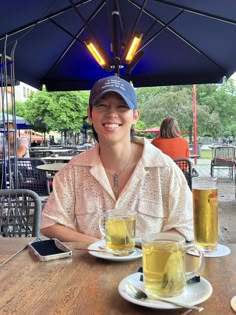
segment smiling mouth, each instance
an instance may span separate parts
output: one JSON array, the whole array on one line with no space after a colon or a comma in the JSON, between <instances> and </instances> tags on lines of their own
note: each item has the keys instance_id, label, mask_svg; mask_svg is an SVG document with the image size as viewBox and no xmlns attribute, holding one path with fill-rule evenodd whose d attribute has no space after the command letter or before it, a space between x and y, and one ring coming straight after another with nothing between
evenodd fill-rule
<instances>
[{"instance_id":1,"label":"smiling mouth","mask_svg":"<svg viewBox=\"0 0 236 315\"><path fill-rule=\"evenodd\" d=\"M103 126L107 128L112 128L113 129L117 128L121 126L121 124L115 123L104 123Z\"/></svg>"}]
</instances>

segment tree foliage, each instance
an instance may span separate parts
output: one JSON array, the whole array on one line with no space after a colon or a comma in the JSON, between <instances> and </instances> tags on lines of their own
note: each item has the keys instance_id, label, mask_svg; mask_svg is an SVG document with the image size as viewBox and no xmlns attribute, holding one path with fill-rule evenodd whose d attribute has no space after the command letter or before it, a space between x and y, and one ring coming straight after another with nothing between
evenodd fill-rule
<instances>
[{"instance_id":1,"label":"tree foliage","mask_svg":"<svg viewBox=\"0 0 236 315\"><path fill-rule=\"evenodd\" d=\"M30 96L28 100L23 103L17 102L17 114L26 118L27 121L33 125L35 130L44 131L51 131L49 130L57 131L72 130L76 132L79 132L83 123L84 118L87 116L86 110L88 105L88 92L84 91L78 92L48 92L44 89L43 91L38 91L34 93Z\"/></svg>"},{"instance_id":2,"label":"tree foliage","mask_svg":"<svg viewBox=\"0 0 236 315\"><path fill-rule=\"evenodd\" d=\"M213 85L199 85L197 88L197 97L199 104L203 104L207 106L210 112L215 112L219 114L221 125L222 125L220 131L224 133L236 120L236 86L234 80L229 80L220 85L215 84Z\"/></svg>"},{"instance_id":3,"label":"tree foliage","mask_svg":"<svg viewBox=\"0 0 236 315\"><path fill-rule=\"evenodd\" d=\"M17 102L17 115L25 117L27 121L35 126L34 130L49 131L62 131L69 130L79 132L86 116L86 111L88 104L89 91L67 92L48 92L45 90L33 93L27 101L23 103ZM191 135L193 127L193 107L192 86L171 86L157 87L137 88L136 90L139 108L141 112L141 118L134 128L143 129L160 126L161 121L164 117L169 115L176 118L182 131L188 131ZM222 136L236 136L236 82L231 79L220 84L206 84L197 86L197 116L198 136L208 135L213 137Z\"/></svg>"},{"instance_id":4,"label":"tree foliage","mask_svg":"<svg viewBox=\"0 0 236 315\"><path fill-rule=\"evenodd\" d=\"M232 135L236 135L235 125L236 117L236 86L234 80L229 80L219 84L213 84L197 85L197 117L198 135L201 136L208 135L214 137ZM141 112L141 120L146 127L152 127L159 126L163 118L167 116L172 116L176 118L182 130L192 132L193 124L193 107L192 86L172 86L168 87L141 88L137 89L137 94L139 105Z\"/></svg>"}]
</instances>

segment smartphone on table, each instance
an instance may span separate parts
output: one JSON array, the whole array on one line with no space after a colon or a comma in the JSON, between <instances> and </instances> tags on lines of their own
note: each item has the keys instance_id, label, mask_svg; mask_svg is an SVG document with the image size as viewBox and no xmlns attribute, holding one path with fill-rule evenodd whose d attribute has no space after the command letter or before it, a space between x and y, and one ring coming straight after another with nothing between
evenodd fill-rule
<instances>
[{"instance_id":1,"label":"smartphone on table","mask_svg":"<svg viewBox=\"0 0 236 315\"><path fill-rule=\"evenodd\" d=\"M48 261L63 258L71 257L72 255L72 250L64 244L58 240L54 238L52 239L42 240L33 242L28 244L29 251L33 253L40 261Z\"/></svg>"}]
</instances>

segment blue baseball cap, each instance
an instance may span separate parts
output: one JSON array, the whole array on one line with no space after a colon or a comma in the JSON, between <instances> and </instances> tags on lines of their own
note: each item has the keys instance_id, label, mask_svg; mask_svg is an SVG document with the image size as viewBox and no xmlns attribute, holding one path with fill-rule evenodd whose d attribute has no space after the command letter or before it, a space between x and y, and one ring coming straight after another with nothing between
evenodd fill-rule
<instances>
[{"instance_id":1,"label":"blue baseball cap","mask_svg":"<svg viewBox=\"0 0 236 315\"><path fill-rule=\"evenodd\" d=\"M123 79L117 76L112 76L104 78L103 78L97 81L94 85L90 93L89 103L90 107L93 107L100 98L104 95L109 92L114 92L119 94L124 100L130 109L137 109L137 99L135 91L133 87L130 83Z\"/></svg>"}]
</instances>

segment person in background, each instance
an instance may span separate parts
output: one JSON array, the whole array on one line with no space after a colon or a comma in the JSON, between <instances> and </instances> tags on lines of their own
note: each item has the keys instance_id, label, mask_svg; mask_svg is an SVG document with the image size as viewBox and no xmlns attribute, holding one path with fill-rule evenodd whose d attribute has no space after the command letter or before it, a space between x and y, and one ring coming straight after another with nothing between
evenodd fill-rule
<instances>
[{"instance_id":1,"label":"person in background","mask_svg":"<svg viewBox=\"0 0 236 315\"><path fill-rule=\"evenodd\" d=\"M90 92L89 105L87 111L88 117L93 127L95 139L98 141L94 147L76 156L60 171L53 178L53 190L42 212L41 233L50 238L55 237L62 241L83 241L89 243L97 241L101 238L99 227L99 217L108 210L126 208L137 213L136 237L141 238L146 231L152 232L165 231L182 234L190 242L193 238L193 222L192 195L182 172L173 160L158 150L144 138L136 138L133 134L133 127L138 121L140 114L137 105L135 90L130 83L116 76L112 76L98 80Z\"/></svg>"},{"instance_id":2,"label":"person in background","mask_svg":"<svg viewBox=\"0 0 236 315\"><path fill-rule=\"evenodd\" d=\"M11 122L9 123L8 124L8 129L5 126L5 140L4 142L2 141L0 148L0 156L2 159L3 155L3 144L5 142L5 150L6 157L8 154L8 147L10 147L10 155L13 156L14 154L14 131L15 133L14 127L12 122ZM27 137L17 137L16 140L16 153L18 158L29 158L29 141Z\"/></svg>"},{"instance_id":3,"label":"person in background","mask_svg":"<svg viewBox=\"0 0 236 315\"><path fill-rule=\"evenodd\" d=\"M180 127L179 129L178 122L172 117L168 116L163 119L163 120L160 127L160 136L157 138L153 139L151 143L158 148L164 153L169 156L173 159L181 158L185 158L189 159L190 157L189 144L185 139L180 136Z\"/></svg>"},{"instance_id":4,"label":"person in background","mask_svg":"<svg viewBox=\"0 0 236 315\"><path fill-rule=\"evenodd\" d=\"M40 146L40 142L39 142L35 140L32 141L30 146L33 147L35 147Z\"/></svg>"}]
</instances>

